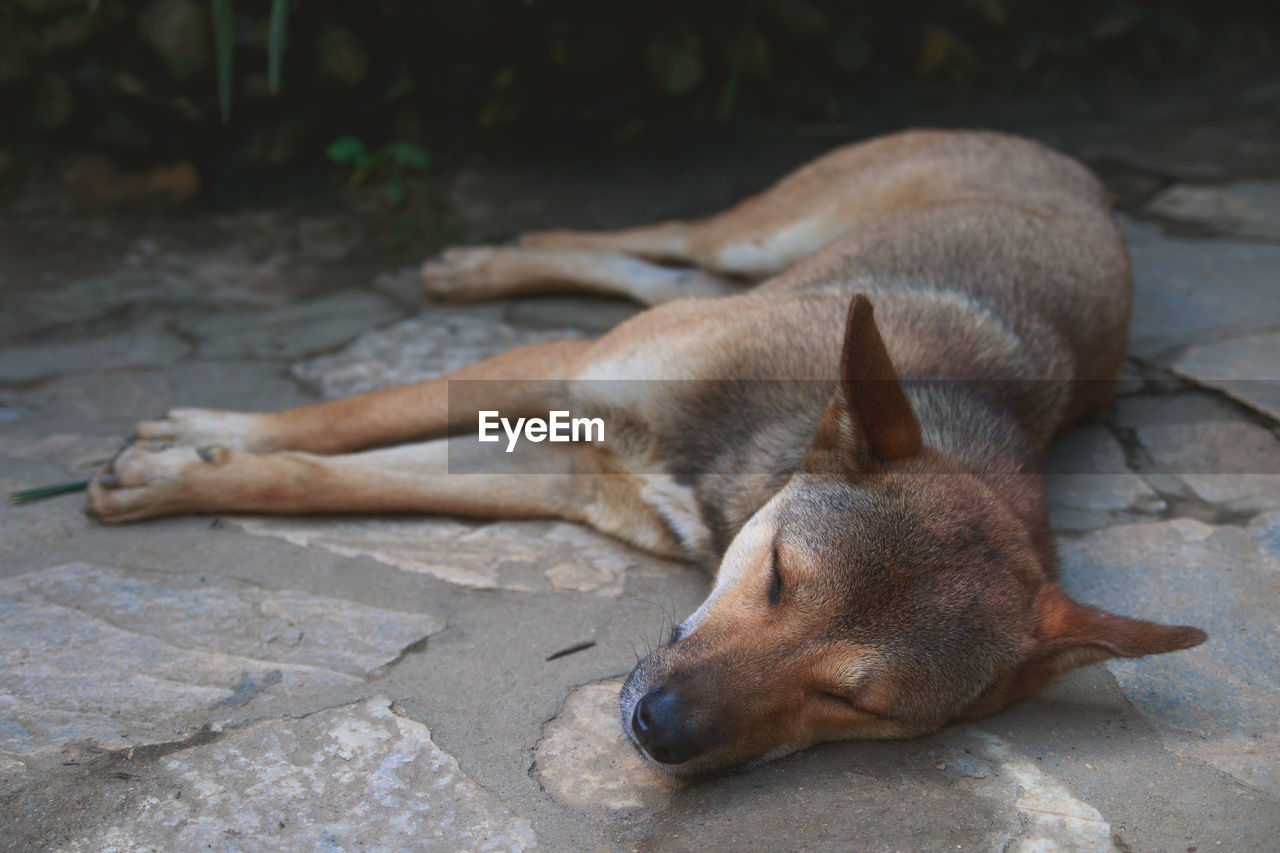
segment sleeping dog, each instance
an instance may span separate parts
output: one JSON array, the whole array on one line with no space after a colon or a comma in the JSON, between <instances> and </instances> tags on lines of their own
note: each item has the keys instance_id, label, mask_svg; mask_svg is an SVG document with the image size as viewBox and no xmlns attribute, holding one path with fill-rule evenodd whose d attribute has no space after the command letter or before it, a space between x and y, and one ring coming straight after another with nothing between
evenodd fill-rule
<instances>
[{"instance_id":1,"label":"sleeping dog","mask_svg":"<svg viewBox=\"0 0 1280 853\"><path fill-rule=\"evenodd\" d=\"M193 512L422 512L494 517L557 517L578 521L652 552L715 563L719 568L708 599L630 673L619 700L622 726L643 755L668 773L689 774L780 755L826 739L916 737L955 719L988 715L1084 663L1186 649L1206 638L1199 629L1141 621L1073 602L1061 590L1037 462L1054 436L1107 403L1124 353L1132 287L1127 255L1100 183L1082 164L1028 140L987 132L913 131L837 149L718 216L610 232L546 232L524 235L517 246L456 248L423 268L428 293L463 301L567 287L623 295L652 306L594 341L565 341L522 347L425 383L264 415L185 409L137 425L136 436L90 483L89 509L106 523ZM613 432L607 441L527 442L501 464L489 464L503 448L476 441L486 413L529 418L552 410L596 414Z\"/></svg>"}]
</instances>

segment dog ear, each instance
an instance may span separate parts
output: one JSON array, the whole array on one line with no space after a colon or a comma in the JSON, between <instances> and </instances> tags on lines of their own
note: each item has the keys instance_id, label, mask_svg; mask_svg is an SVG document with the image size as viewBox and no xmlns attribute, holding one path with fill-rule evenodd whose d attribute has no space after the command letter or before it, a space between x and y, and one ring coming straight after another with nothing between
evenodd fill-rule
<instances>
[{"instance_id":1,"label":"dog ear","mask_svg":"<svg viewBox=\"0 0 1280 853\"><path fill-rule=\"evenodd\" d=\"M864 471L871 459L885 462L916 455L923 447L920 427L901 388L894 368L874 320L871 301L860 293L851 302L845 330L841 366L841 383L819 422L816 437L802 465L805 470L816 472L830 470L834 464L847 471Z\"/></svg>"},{"instance_id":2,"label":"dog ear","mask_svg":"<svg viewBox=\"0 0 1280 853\"><path fill-rule=\"evenodd\" d=\"M1030 656L1017 671L1007 696L1008 701L1031 694L1068 670L1115 657L1137 657L1186 649L1203 643L1207 636L1202 630L1188 626L1169 626L1121 616L1072 601L1057 584L1049 583L1040 590L1034 606L1035 646Z\"/></svg>"}]
</instances>

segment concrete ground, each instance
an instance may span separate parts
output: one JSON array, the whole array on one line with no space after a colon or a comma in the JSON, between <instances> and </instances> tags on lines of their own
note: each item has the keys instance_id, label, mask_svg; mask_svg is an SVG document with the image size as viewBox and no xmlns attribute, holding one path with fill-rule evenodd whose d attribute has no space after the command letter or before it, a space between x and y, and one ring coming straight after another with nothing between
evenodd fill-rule
<instances>
[{"instance_id":1,"label":"concrete ground","mask_svg":"<svg viewBox=\"0 0 1280 853\"><path fill-rule=\"evenodd\" d=\"M658 560L569 524L395 517L366 519L180 518L106 529L82 516L80 494L0 510L0 848L29 850L337 850L680 849L1273 851L1280 836L1280 126L1280 87L1260 87L1227 116L1192 98L1103 121L1027 120L1020 127L1089 160L1116 192L1138 279L1129 366L1115 405L1059 443L1048 463L1066 587L1077 599L1128 614L1204 627L1211 639L1190 652L1081 669L1006 713L915 741L827 744L749 772L678 786L648 771L623 743L613 712L618 680L669 620L689 614L709 586L699 569ZM360 255L375 226L349 211L284 207L135 220L24 201L0 215L0 487L10 490L85 476L137 420L178 404L268 410L425 376L527 340L598 333L636 309L618 301L564 297L457 307L428 304L408 266ZM603 169L467 167L448 177L444 216L460 240L499 239L533 226L621 224L711 210L853 132L834 128L803 139L767 137L670 161L658 156ZM553 652L589 641L594 646L548 661Z\"/></svg>"}]
</instances>

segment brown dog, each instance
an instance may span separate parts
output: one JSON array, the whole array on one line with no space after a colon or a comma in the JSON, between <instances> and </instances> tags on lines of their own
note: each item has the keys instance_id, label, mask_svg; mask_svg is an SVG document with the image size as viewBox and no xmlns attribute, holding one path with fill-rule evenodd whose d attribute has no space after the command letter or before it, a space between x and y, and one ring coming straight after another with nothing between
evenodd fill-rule
<instances>
[{"instance_id":1,"label":"brown dog","mask_svg":"<svg viewBox=\"0 0 1280 853\"><path fill-rule=\"evenodd\" d=\"M1083 663L1184 649L1204 641L1202 631L1134 620L1071 602L1061 589L1036 461L1055 434L1107 402L1124 350L1132 287L1126 253L1100 184L1081 164L1029 141L988 132L908 132L837 150L718 217L607 233L555 232L525 236L521 247L456 249L424 269L428 291L454 298L478 298L567 286L624 294L655 305L597 340L527 346L429 382L270 415L181 410L137 427L138 442L124 450L90 485L90 509L108 523L183 512L261 511L282 513L415 511L509 517L556 516L583 522L654 552L720 562L708 600L630 674L621 698L622 725L643 754L671 773L697 773L834 738L919 736L955 718L987 715ZM401 443L472 426L484 404L518 417L560 409L606 413L619 439L608 442L528 445L500 469L448 476L476 450L475 436ZM518 381L459 384L451 406L447 382L465 379ZM652 379L616 387L588 379ZM487 403L464 389L484 385Z\"/></svg>"}]
</instances>

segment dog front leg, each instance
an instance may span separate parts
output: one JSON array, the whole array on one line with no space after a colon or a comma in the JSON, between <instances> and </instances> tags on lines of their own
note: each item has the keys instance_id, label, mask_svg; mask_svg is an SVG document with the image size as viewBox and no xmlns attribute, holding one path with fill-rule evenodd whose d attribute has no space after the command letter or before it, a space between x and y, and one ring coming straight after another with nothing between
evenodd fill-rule
<instances>
[{"instance_id":1,"label":"dog front leg","mask_svg":"<svg viewBox=\"0 0 1280 853\"><path fill-rule=\"evenodd\" d=\"M313 453L339 453L408 441L442 433L450 427L475 422L474 406L464 398L464 387L450 399L450 380L502 380L471 384L472 391L489 393L491 406L517 416L534 410L546 411L562 380L574 376L592 342L563 341L519 347L432 380L273 413L245 413L195 409L173 409L163 418L137 423L134 437L146 442L194 447L217 445L258 454L283 450L298 450Z\"/></svg>"},{"instance_id":2,"label":"dog front leg","mask_svg":"<svg viewBox=\"0 0 1280 853\"><path fill-rule=\"evenodd\" d=\"M482 456L473 437L438 440L352 454L329 456L295 452L256 454L224 447L151 449L137 445L126 448L93 479L89 488L89 511L102 522L119 523L186 513L254 512L278 514L412 512L506 518L559 517L582 521L592 501L594 472L590 447L533 445L508 458L485 451Z\"/></svg>"}]
</instances>

